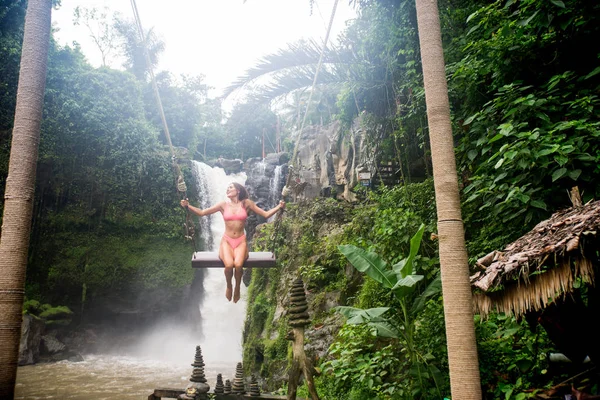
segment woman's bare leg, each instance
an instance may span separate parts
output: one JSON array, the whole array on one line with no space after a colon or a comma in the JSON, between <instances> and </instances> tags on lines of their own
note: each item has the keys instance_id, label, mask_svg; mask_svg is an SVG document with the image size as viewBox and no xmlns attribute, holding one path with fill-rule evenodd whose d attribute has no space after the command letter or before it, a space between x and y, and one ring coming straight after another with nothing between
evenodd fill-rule
<instances>
[{"instance_id":1,"label":"woman's bare leg","mask_svg":"<svg viewBox=\"0 0 600 400\"><path fill-rule=\"evenodd\" d=\"M243 273L243 265L248 257L247 242L245 241L241 243L233 250L234 256L233 262L235 270L235 288L233 298L234 303L238 302L240 298L240 294L241 284Z\"/></svg>"},{"instance_id":2,"label":"woman's bare leg","mask_svg":"<svg viewBox=\"0 0 600 400\"><path fill-rule=\"evenodd\" d=\"M233 290L232 285L232 281L234 269L234 251L226 240L222 239L219 251L219 257L223 262L225 266L224 271L225 276L227 285L226 292L226 297L230 302L232 299L232 292Z\"/></svg>"}]
</instances>

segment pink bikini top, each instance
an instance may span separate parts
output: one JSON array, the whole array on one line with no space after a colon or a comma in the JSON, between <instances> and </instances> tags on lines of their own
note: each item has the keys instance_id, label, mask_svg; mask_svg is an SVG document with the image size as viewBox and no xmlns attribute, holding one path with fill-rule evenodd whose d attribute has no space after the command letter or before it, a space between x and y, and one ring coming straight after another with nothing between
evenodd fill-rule
<instances>
[{"instance_id":1,"label":"pink bikini top","mask_svg":"<svg viewBox=\"0 0 600 400\"><path fill-rule=\"evenodd\" d=\"M236 213L232 213L231 208L231 203L226 203L226 206L224 207L223 216L224 221L244 221L247 219L248 215L245 207L241 204L239 209Z\"/></svg>"}]
</instances>

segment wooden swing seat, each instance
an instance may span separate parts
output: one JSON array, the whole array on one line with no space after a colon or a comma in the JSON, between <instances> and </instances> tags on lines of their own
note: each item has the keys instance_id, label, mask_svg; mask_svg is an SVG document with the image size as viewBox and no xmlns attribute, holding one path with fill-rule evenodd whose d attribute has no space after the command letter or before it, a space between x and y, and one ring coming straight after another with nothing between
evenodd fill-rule
<instances>
[{"instance_id":1,"label":"wooden swing seat","mask_svg":"<svg viewBox=\"0 0 600 400\"><path fill-rule=\"evenodd\" d=\"M218 252L194 252L192 259L192 268L224 268L224 264L220 258ZM275 255L271 252L250 252L249 256L244 265L244 268L276 268L276 262Z\"/></svg>"}]
</instances>

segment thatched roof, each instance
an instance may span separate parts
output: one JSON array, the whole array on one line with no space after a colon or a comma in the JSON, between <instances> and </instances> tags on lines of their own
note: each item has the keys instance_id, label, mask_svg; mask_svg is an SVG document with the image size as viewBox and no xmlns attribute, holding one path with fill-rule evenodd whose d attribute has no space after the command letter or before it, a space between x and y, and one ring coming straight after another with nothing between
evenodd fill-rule
<instances>
[{"instance_id":1,"label":"thatched roof","mask_svg":"<svg viewBox=\"0 0 600 400\"><path fill-rule=\"evenodd\" d=\"M477 261L476 266L483 269L471 276L471 284L474 290L474 311L484 316L493 310L519 315L531 310L540 310L559 295L573 291L573 284L578 277L589 283L594 283L594 267L589 256L599 249L600 211L600 200L580 206L576 206L557 212L501 251L494 251Z\"/></svg>"}]
</instances>

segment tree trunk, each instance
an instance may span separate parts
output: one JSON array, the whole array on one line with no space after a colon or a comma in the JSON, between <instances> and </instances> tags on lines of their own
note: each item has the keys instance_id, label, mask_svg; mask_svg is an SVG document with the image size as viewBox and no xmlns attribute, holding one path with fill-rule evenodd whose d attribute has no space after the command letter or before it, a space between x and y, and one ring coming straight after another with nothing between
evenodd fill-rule
<instances>
[{"instance_id":1,"label":"tree trunk","mask_svg":"<svg viewBox=\"0 0 600 400\"><path fill-rule=\"evenodd\" d=\"M304 349L304 327L299 328L293 328L292 331L291 336L293 340L292 346L293 350L293 358L291 367L289 372L287 400L296 400L297 396L297 389L299 385L301 376L303 373L312 400L320 400L314 384L313 373L313 367L307 358Z\"/></svg>"},{"instance_id":2,"label":"tree trunk","mask_svg":"<svg viewBox=\"0 0 600 400\"><path fill-rule=\"evenodd\" d=\"M439 249L442 279L442 284L452 400L482 399L473 313L472 297L469 279L468 261L464 238L464 229L461 215L459 191L450 118L450 113L437 0L416 0L417 17L421 52L431 148L438 223Z\"/></svg>"},{"instance_id":3,"label":"tree trunk","mask_svg":"<svg viewBox=\"0 0 600 400\"><path fill-rule=\"evenodd\" d=\"M52 0L29 0L25 23L13 132L8 174L6 184L2 232L0 240L0 398L13 399L16 377L21 327L27 259L34 197L36 168L46 76L46 67L50 33Z\"/></svg>"}]
</instances>

